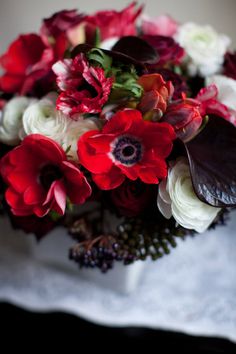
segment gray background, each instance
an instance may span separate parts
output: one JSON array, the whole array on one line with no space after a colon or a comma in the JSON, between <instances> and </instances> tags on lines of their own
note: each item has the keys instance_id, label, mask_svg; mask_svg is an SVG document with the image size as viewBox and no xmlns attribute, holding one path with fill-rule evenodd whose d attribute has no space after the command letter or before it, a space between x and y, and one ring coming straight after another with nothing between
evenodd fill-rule
<instances>
[{"instance_id":1,"label":"gray background","mask_svg":"<svg viewBox=\"0 0 236 354\"><path fill-rule=\"evenodd\" d=\"M131 1L127 0L89 0L85 1L73 0L0 0L0 52L4 52L10 41L12 41L20 33L25 33L39 30L41 19L45 17L49 17L53 12L64 9L69 9L78 8L84 12L91 12L101 9L112 8L121 9ZM167 13L171 15L180 22L192 21L204 24L211 24L220 32L225 33L231 37L236 46L236 28L235 24L236 10L236 0L148 0L138 1L145 4L146 8L145 12L153 16Z\"/></svg>"}]
</instances>

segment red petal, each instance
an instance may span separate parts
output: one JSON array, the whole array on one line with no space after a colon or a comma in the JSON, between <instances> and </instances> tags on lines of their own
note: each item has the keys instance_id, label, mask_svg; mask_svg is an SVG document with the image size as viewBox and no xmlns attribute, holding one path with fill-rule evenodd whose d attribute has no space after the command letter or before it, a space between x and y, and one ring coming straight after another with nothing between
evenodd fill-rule
<instances>
[{"instance_id":1,"label":"red petal","mask_svg":"<svg viewBox=\"0 0 236 354\"><path fill-rule=\"evenodd\" d=\"M95 131L90 131L82 135L78 142L78 155L80 163L90 171L90 172L95 173L104 173L109 171L112 166L112 161L109 157L108 154L97 154L95 148L91 146L90 145L90 139L95 133L96 135L98 131L94 130Z\"/></svg>"},{"instance_id":2,"label":"red petal","mask_svg":"<svg viewBox=\"0 0 236 354\"><path fill-rule=\"evenodd\" d=\"M33 212L37 217L41 218L48 214L51 208L47 206L38 206L33 208Z\"/></svg>"},{"instance_id":3,"label":"red petal","mask_svg":"<svg viewBox=\"0 0 236 354\"><path fill-rule=\"evenodd\" d=\"M66 192L64 184L61 180L57 180L53 182L49 190L46 198L43 204L45 207L47 204L51 204L51 205L55 203L54 207L59 214L62 215L64 214L66 205Z\"/></svg>"},{"instance_id":4,"label":"red petal","mask_svg":"<svg viewBox=\"0 0 236 354\"><path fill-rule=\"evenodd\" d=\"M11 206L12 210L15 215L28 215L33 214L32 208L30 206L26 206L23 201L22 196L22 195L17 193L12 187L8 188L5 194L5 196L7 203Z\"/></svg>"},{"instance_id":5,"label":"red petal","mask_svg":"<svg viewBox=\"0 0 236 354\"><path fill-rule=\"evenodd\" d=\"M92 191L92 190L89 184L81 171L75 166L71 163L65 160L62 164L61 168L63 172L65 178L65 182L67 187L67 194L71 202L75 204L83 204L87 198L91 195Z\"/></svg>"},{"instance_id":6,"label":"red petal","mask_svg":"<svg viewBox=\"0 0 236 354\"><path fill-rule=\"evenodd\" d=\"M98 134L90 137L88 140L89 145L95 149L96 151L96 153L107 153L111 150L110 145L115 138L116 136L113 134Z\"/></svg>"},{"instance_id":7,"label":"red petal","mask_svg":"<svg viewBox=\"0 0 236 354\"><path fill-rule=\"evenodd\" d=\"M121 170L126 176L128 178L132 180L136 180L138 178L138 174L140 166L139 164L133 165L135 166L128 167L120 164L119 167Z\"/></svg>"},{"instance_id":8,"label":"red petal","mask_svg":"<svg viewBox=\"0 0 236 354\"><path fill-rule=\"evenodd\" d=\"M0 88L3 92L10 93L14 93L20 91L21 88L25 77L24 75L14 75L6 73L1 77L0 78Z\"/></svg>"},{"instance_id":9,"label":"red petal","mask_svg":"<svg viewBox=\"0 0 236 354\"><path fill-rule=\"evenodd\" d=\"M23 145L27 145L32 149L34 149L43 156L45 162L46 161L50 161L54 163L59 163L63 160L66 160L66 155L64 151L58 143L51 139L39 134L33 134L26 136L22 143Z\"/></svg>"},{"instance_id":10,"label":"red petal","mask_svg":"<svg viewBox=\"0 0 236 354\"><path fill-rule=\"evenodd\" d=\"M40 60L43 51L45 47L42 41L41 37L36 34L25 34L27 35L22 35L17 38L10 46L7 51L0 59L0 63L3 68L11 73L16 74L24 74L29 66Z\"/></svg>"},{"instance_id":11,"label":"red petal","mask_svg":"<svg viewBox=\"0 0 236 354\"><path fill-rule=\"evenodd\" d=\"M140 170L139 176L141 180L145 183L150 184L155 184L159 183L159 181L153 170L150 168L144 168Z\"/></svg>"},{"instance_id":12,"label":"red petal","mask_svg":"<svg viewBox=\"0 0 236 354\"><path fill-rule=\"evenodd\" d=\"M132 124L138 123L142 120L142 116L140 112L136 110L127 109L127 110L120 111L113 115L111 119L107 122L103 128L102 133L105 134L118 134L116 135L124 134L129 130Z\"/></svg>"},{"instance_id":13,"label":"red petal","mask_svg":"<svg viewBox=\"0 0 236 354\"><path fill-rule=\"evenodd\" d=\"M218 95L218 89L216 85L214 84L212 84L208 86L201 89L197 95L196 98L196 100L199 100L201 102L208 101L212 99L216 99Z\"/></svg>"},{"instance_id":14,"label":"red petal","mask_svg":"<svg viewBox=\"0 0 236 354\"><path fill-rule=\"evenodd\" d=\"M57 207L57 211L60 215L64 215L66 206L66 190L64 184L61 180L58 180L53 183L54 184L53 191L54 189L54 193L55 203Z\"/></svg>"},{"instance_id":15,"label":"red petal","mask_svg":"<svg viewBox=\"0 0 236 354\"><path fill-rule=\"evenodd\" d=\"M45 192L43 188L43 187L38 184L34 184L36 185L30 186L25 190L25 191L23 195L24 201L26 205L29 205L42 204L45 198Z\"/></svg>"},{"instance_id":16,"label":"red petal","mask_svg":"<svg viewBox=\"0 0 236 354\"><path fill-rule=\"evenodd\" d=\"M19 193L23 193L29 186L34 185L37 183L38 174L36 173L34 173L34 171L28 168L28 164L26 167L25 165L25 170L20 170L14 169L8 176L8 183L9 183L14 186L14 189Z\"/></svg>"},{"instance_id":17,"label":"red petal","mask_svg":"<svg viewBox=\"0 0 236 354\"><path fill-rule=\"evenodd\" d=\"M125 179L125 177L122 173L117 167L113 167L109 173L107 174L100 174L94 175L92 176L95 183L97 184L100 189L105 190L109 190L114 189L121 185Z\"/></svg>"}]
</instances>

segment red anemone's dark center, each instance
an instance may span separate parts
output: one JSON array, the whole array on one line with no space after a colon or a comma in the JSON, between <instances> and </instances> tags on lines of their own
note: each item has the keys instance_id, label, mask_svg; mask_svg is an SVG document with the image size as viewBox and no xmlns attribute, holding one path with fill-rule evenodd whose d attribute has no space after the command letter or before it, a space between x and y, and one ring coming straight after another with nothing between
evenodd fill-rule
<instances>
[{"instance_id":1,"label":"red anemone's dark center","mask_svg":"<svg viewBox=\"0 0 236 354\"><path fill-rule=\"evenodd\" d=\"M52 165L45 165L41 170L40 176L39 178L42 185L47 191L55 180L61 179L63 175L61 171L58 166Z\"/></svg>"}]
</instances>

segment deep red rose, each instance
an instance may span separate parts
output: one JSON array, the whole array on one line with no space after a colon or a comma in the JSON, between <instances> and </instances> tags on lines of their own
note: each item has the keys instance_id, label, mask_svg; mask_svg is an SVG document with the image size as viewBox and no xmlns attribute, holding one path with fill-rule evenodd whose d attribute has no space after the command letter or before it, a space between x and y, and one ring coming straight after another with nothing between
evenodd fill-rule
<instances>
[{"instance_id":1,"label":"deep red rose","mask_svg":"<svg viewBox=\"0 0 236 354\"><path fill-rule=\"evenodd\" d=\"M153 191L153 185L148 185L141 182L140 180L136 181L131 181L126 179L119 187L111 191L111 199L117 210L123 215L129 217L133 217L138 215L147 208L147 207L156 195L155 191Z\"/></svg>"},{"instance_id":2,"label":"deep red rose","mask_svg":"<svg viewBox=\"0 0 236 354\"><path fill-rule=\"evenodd\" d=\"M160 74L148 74L141 76L138 80L138 84L142 86L144 90L140 103L138 107L144 115L144 119L149 120L157 119L162 117L163 113L166 111L167 105L170 100L172 96L174 91L174 87L170 81L166 82Z\"/></svg>"},{"instance_id":3,"label":"deep red rose","mask_svg":"<svg viewBox=\"0 0 236 354\"><path fill-rule=\"evenodd\" d=\"M219 102L217 98L218 94L218 89L216 85L212 84L202 89L201 89L197 95L195 99L200 102L200 106L199 109L202 116L209 114L215 115L226 119L230 121L231 117L231 114L228 108L223 104Z\"/></svg>"},{"instance_id":4,"label":"deep red rose","mask_svg":"<svg viewBox=\"0 0 236 354\"><path fill-rule=\"evenodd\" d=\"M69 48L70 46L74 46L84 41L84 31L83 26L79 25L84 21L85 17L83 14L79 14L76 10L63 10L54 14L50 17L43 20L43 23L40 30L41 35L46 45L53 46L56 52L62 48L65 50ZM59 54L58 59L62 58Z\"/></svg>"},{"instance_id":5,"label":"deep red rose","mask_svg":"<svg viewBox=\"0 0 236 354\"><path fill-rule=\"evenodd\" d=\"M19 216L25 216L34 214L39 217L44 217L51 209L63 216L65 209L67 196L72 204L82 204L91 195L91 188L82 173L75 165L68 161L65 153L61 147L54 141L44 136L37 134L33 134L26 137L23 141L21 145L12 150L2 158L1 163L0 172L4 180L8 186L5 196L7 202L10 206L13 214Z\"/></svg>"},{"instance_id":6,"label":"deep red rose","mask_svg":"<svg viewBox=\"0 0 236 354\"><path fill-rule=\"evenodd\" d=\"M161 75L164 79L166 81L171 81L174 87L174 92L172 98L174 100L176 100L182 98L182 94L188 92L188 87L186 82L183 77L182 77L173 71L168 69L162 68L154 68L156 67L151 68L150 65L148 69L149 73L157 73Z\"/></svg>"},{"instance_id":7,"label":"deep red rose","mask_svg":"<svg viewBox=\"0 0 236 354\"><path fill-rule=\"evenodd\" d=\"M184 50L173 38L164 36L156 35L145 35L141 37L150 44L157 52L159 56L159 59L157 63L152 65L156 66L154 65L162 66L166 64L179 64L184 55Z\"/></svg>"},{"instance_id":8,"label":"deep red rose","mask_svg":"<svg viewBox=\"0 0 236 354\"><path fill-rule=\"evenodd\" d=\"M109 11L101 11L97 12L93 15L86 18L86 40L90 42L94 38L96 29L97 27L100 31L101 41L112 37L119 37L137 34L135 21L142 11L142 6L136 9L136 2L132 2L132 3L121 11L117 11L113 10Z\"/></svg>"},{"instance_id":9,"label":"deep red rose","mask_svg":"<svg viewBox=\"0 0 236 354\"><path fill-rule=\"evenodd\" d=\"M187 141L193 137L201 125L202 121L202 117L199 110L200 108L200 102L196 100L192 99L181 99L183 100L178 100L174 102L169 105L167 110L162 119L163 122L166 122L172 125L178 138L184 141Z\"/></svg>"},{"instance_id":10,"label":"deep red rose","mask_svg":"<svg viewBox=\"0 0 236 354\"><path fill-rule=\"evenodd\" d=\"M44 217L40 218L34 215L24 216L16 216L9 212L10 220L13 228L22 230L26 233L32 233L36 236L37 240L40 240L56 227L58 223L54 222L51 217L47 215Z\"/></svg>"},{"instance_id":11,"label":"deep red rose","mask_svg":"<svg viewBox=\"0 0 236 354\"><path fill-rule=\"evenodd\" d=\"M1 90L7 93L18 93L22 95L29 93L37 82L48 74L54 61L54 54L53 50L45 45L42 40L41 37L36 34L26 34L18 37L10 46L5 54L0 57L0 65L6 71L1 78L0 76L0 90Z\"/></svg>"},{"instance_id":12,"label":"deep red rose","mask_svg":"<svg viewBox=\"0 0 236 354\"><path fill-rule=\"evenodd\" d=\"M76 26L83 21L85 17L83 14L79 14L76 9L72 9L74 10L64 10L57 12L50 17L43 20L43 24L42 24L40 32L44 38L52 37L56 38L62 34L66 34L67 31L72 28Z\"/></svg>"},{"instance_id":13,"label":"deep red rose","mask_svg":"<svg viewBox=\"0 0 236 354\"><path fill-rule=\"evenodd\" d=\"M57 82L58 86L62 92L60 94L57 101L57 109L72 117L80 113L97 113L101 112L103 106L107 101L112 87L113 79L105 77L105 73L102 68L90 66L84 54L79 54L73 59L65 59L54 64L53 69L57 77Z\"/></svg>"},{"instance_id":14,"label":"deep red rose","mask_svg":"<svg viewBox=\"0 0 236 354\"><path fill-rule=\"evenodd\" d=\"M101 131L97 130L90 131L82 135L78 142L78 155L81 164L92 173L93 179L98 186L104 190L114 189L122 184L126 177L132 180L137 180L139 177L144 183L151 184L157 184L159 180L166 177L167 173L167 165L165 160L172 150L172 142L175 138L175 134L173 129L168 123L153 123L148 121L144 121L140 112L136 110L127 109L116 113L104 126Z\"/></svg>"},{"instance_id":15,"label":"deep red rose","mask_svg":"<svg viewBox=\"0 0 236 354\"><path fill-rule=\"evenodd\" d=\"M225 58L223 66L224 70L223 69L223 74L235 80L236 80L236 51L233 53L229 53L229 52L225 54Z\"/></svg>"}]
</instances>

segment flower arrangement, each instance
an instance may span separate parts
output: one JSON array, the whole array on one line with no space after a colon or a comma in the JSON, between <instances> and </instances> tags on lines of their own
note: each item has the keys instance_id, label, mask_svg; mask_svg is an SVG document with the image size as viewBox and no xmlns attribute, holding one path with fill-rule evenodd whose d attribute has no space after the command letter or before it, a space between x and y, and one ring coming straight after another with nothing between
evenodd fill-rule
<instances>
[{"instance_id":1,"label":"flower arrangement","mask_svg":"<svg viewBox=\"0 0 236 354\"><path fill-rule=\"evenodd\" d=\"M132 3L121 11L100 11L90 16L73 10L61 11L43 21L39 34L32 33L20 35L0 58L3 73L0 79L0 143L1 204L2 212L9 216L13 226L35 234L39 240L57 225L64 226L74 241L69 253L70 258L85 267L98 267L104 272L111 268L116 260L127 264L150 257L154 260L169 252L171 246L176 246L176 238L203 232L208 229L224 223L226 214L236 203L236 54L229 51L229 37L218 34L211 26L201 26L193 23L179 24L167 15L152 19L141 14L143 9Z\"/></svg>"}]
</instances>

